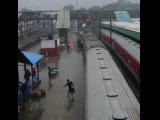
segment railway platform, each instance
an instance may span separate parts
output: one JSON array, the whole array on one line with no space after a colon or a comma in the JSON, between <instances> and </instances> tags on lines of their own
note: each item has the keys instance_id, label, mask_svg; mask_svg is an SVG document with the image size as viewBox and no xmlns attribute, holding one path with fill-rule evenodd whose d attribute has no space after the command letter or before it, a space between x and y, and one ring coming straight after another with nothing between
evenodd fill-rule
<instances>
[{"instance_id":1,"label":"railway platform","mask_svg":"<svg viewBox=\"0 0 160 120\"><path fill-rule=\"evenodd\" d=\"M85 120L87 114L86 107L87 107L86 100L88 95L88 102L90 106L89 110L92 112L88 116L89 119L93 119L91 116L97 115L97 119L102 112L105 116L108 116L103 118L107 120L112 120L112 113L119 111L119 107L117 107L117 102L123 105L127 115L126 115L128 120L140 120L140 106L131 90L113 60L109 53L106 52L107 50L102 51L107 57L104 59L106 63L108 71L112 77L112 82L109 84L106 82L107 80L99 82L96 77L102 78L101 74L93 67L97 65L96 59L92 56L90 58L91 62L84 64L84 56L82 51L76 47L76 42L77 40L76 33L72 32L69 32L68 39L71 46L70 50L62 49L59 56L47 56L47 63L45 66L41 66L39 70L39 78L41 81L39 88L42 88L46 90L46 97L39 100L30 100L27 105L26 109L22 110L20 114L20 120ZM117 91L118 97L115 101L103 99L106 95L105 91L107 92L108 88L111 88ZM67 78L68 78L74 83L75 87L75 93L72 98L72 96L68 96L67 91L68 93L68 88L63 86L66 84ZM55 78L51 79L48 78L48 67L58 67L59 73ZM40 43L38 43L33 47L27 50L33 52L38 52L40 48ZM88 68L88 73L92 79L86 79L86 66L90 64L92 70ZM19 78L23 80L23 75L24 75L22 67L19 66L19 74L20 74ZM111 114L106 114L104 110L105 109ZM111 109L114 108L111 112L109 107L111 102ZM95 99L90 99L94 97L92 96L96 96L97 100ZM100 89L99 94L93 94L94 92L97 93ZM86 88L87 84L87 82L89 87ZM89 92L86 93L87 88ZM113 86L107 87L112 84ZM106 106L106 101L108 102ZM99 105L102 107L97 107ZM104 102L104 105L101 103ZM107 83L108 85L104 85ZM102 102L98 101L101 100ZM106 108L107 105L109 106ZM93 55L95 54L90 54Z\"/></svg>"},{"instance_id":2,"label":"railway platform","mask_svg":"<svg viewBox=\"0 0 160 120\"><path fill-rule=\"evenodd\" d=\"M54 56L48 57L47 61L47 65L45 66L40 67L39 72L39 77L41 81L39 88L42 88L46 90L46 97L38 101L29 101L25 110L21 111L20 116L21 120L83 120L84 118L84 66L83 55L81 51L77 51L75 43L76 43L76 38L75 34L69 34L69 40L71 44L71 48L69 52L68 53L66 49L61 51L61 54L58 56ZM68 77L74 84L75 86L75 91L76 91L73 97L73 98L67 94L68 90L68 87L63 87L66 83ZM48 75L48 66L53 67L57 66L59 70L59 74L53 79L49 80ZM38 43L33 47L27 50L33 52L37 52L40 48L40 43ZM24 75L22 67L19 67L20 80L21 79L23 79L23 75Z\"/></svg>"}]
</instances>

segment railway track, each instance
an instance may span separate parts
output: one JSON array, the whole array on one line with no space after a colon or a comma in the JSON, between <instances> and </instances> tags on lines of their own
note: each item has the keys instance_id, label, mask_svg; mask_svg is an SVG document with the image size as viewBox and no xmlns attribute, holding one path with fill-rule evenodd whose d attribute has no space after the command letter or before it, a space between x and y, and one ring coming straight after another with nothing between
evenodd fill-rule
<instances>
[{"instance_id":1,"label":"railway track","mask_svg":"<svg viewBox=\"0 0 160 120\"><path fill-rule=\"evenodd\" d=\"M48 28L44 29L37 30L30 34L28 34L28 37L27 35L25 40L24 36L20 36L20 38L18 40L18 48L20 49L24 49L28 47L34 43L40 41L40 37L46 36L50 31L48 30L46 29Z\"/></svg>"}]
</instances>

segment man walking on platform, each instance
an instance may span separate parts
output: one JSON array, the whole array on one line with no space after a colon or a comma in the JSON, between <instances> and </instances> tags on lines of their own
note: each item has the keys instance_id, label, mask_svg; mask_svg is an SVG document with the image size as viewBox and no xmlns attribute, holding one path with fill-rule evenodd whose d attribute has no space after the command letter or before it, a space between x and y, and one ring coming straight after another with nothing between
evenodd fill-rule
<instances>
[{"instance_id":1,"label":"man walking on platform","mask_svg":"<svg viewBox=\"0 0 160 120\"><path fill-rule=\"evenodd\" d=\"M28 68L27 70L26 68L24 76L25 80L30 80L31 73Z\"/></svg>"},{"instance_id":2,"label":"man walking on platform","mask_svg":"<svg viewBox=\"0 0 160 120\"><path fill-rule=\"evenodd\" d=\"M70 92L73 98L73 94L75 91L73 82L68 79L67 78L67 82L64 86L64 87L68 86L68 96L69 94Z\"/></svg>"}]
</instances>

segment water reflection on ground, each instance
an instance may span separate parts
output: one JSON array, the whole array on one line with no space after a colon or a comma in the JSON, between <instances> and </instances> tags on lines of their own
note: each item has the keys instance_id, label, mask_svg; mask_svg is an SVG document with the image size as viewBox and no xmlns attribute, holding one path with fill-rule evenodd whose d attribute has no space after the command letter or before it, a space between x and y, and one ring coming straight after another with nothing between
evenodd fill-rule
<instances>
[{"instance_id":1,"label":"water reflection on ground","mask_svg":"<svg viewBox=\"0 0 160 120\"><path fill-rule=\"evenodd\" d=\"M72 109L74 105L75 101L74 97L73 97L69 95L67 95L67 99L65 105L65 107L68 111Z\"/></svg>"}]
</instances>

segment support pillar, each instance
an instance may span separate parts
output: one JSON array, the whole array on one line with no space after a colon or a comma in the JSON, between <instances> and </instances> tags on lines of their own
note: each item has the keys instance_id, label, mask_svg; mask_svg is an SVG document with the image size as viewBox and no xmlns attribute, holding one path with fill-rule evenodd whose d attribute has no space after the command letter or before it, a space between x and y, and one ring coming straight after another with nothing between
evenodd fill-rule
<instances>
[{"instance_id":1,"label":"support pillar","mask_svg":"<svg viewBox=\"0 0 160 120\"><path fill-rule=\"evenodd\" d=\"M24 73L26 70L26 64L24 62Z\"/></svg>"},{"instance_id":2,"label":"support pillar","mask_svg":"<svg viewBox=\"0 0 160 120\"><path fill-rule=\"evenodd\" d=\"M33 66L33 65L31 65L31 69L32 79L32 83L31 86L33 90L34 80L32 72Z\"/></svg>"},{"instance_id":3,"label":"support pillar","mask_svg":"<svg viewBox=\"0 0 160 120\"><path fill-rule=\"evenodd\" d=\"M55 54L58 55L58 49L57 44L57 40L55 40L55 51L56 49Z\"/></svg>"},{"instance_id":4,"label":"support pillar","mask_svg":"<svg viewBox=\"0 0 160 120\"><path fill-rule=\"evenodd\" d=\"M38 63L36 64L37 70L37 72L38 82L39 84L39 68Z\"/></svg>"}]
</instances>

